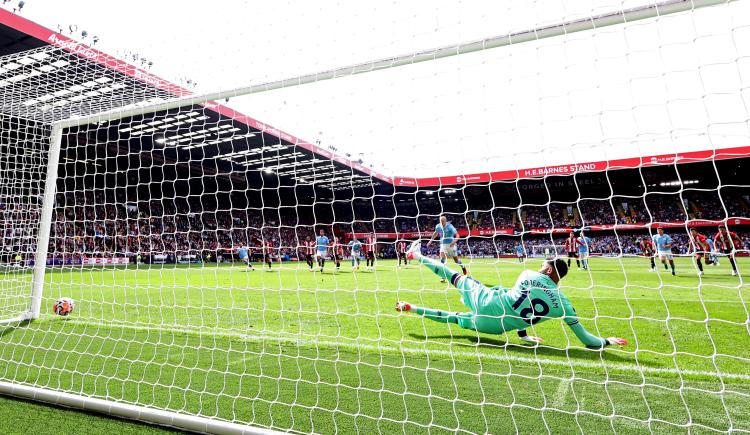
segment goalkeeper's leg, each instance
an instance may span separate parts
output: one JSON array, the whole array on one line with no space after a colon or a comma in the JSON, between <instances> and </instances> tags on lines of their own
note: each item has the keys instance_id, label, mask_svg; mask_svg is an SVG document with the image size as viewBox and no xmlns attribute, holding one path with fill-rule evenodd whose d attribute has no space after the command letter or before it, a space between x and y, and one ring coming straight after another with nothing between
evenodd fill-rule
<instances>
[{"instance_id":1,"label":"goalkeeper's leg","mask_svg":"<svg viewBox=\"0 0 750 435\"><path fill-rule=\"evenodd\" d=\"M449 268L442 258L440 262L423 256L420 251L421 246L421 242L417 241L411 245L407 254L407 258L415 259L441 278L441 281L448 281L455 287L463 292L478 290L485 287L483 284L465 275L463 275Z\"/></svg>"},{"instance_id":2,"label":"goalkeeper's leg","mask_svg":"<svg viewBox=\"0 0 750 435\"><path fill-rule=\"evenodd\" d=\"M440 262L434 260L423 256L420 254L412 253L412 258L417 260L420 263L425 266L442 279L440 280L451 280L455 276L460 276L458 273L450 269L444 261L442 257Z\"/></svg>"},{"instance_id":3,"label":"goalkeeper's leg","mask_svg":"<svg viewBox=\"0 0 750 435\"><path fill-rule=\"evenodd\" d=\"M413 312L423 317L439 323L451 323L456 324L465 329L476 330L475 318L475 314L471 312L448 312L441 310L415 306L407 302L398 302L396 305L396 310L400 312Z\"/></svg>"}]
</instances>

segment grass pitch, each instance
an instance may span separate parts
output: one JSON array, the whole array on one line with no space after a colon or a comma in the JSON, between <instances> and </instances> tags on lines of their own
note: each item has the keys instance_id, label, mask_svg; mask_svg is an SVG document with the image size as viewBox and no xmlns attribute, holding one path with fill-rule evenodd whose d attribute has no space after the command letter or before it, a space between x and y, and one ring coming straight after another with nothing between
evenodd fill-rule
<instances>
[{"instance_id":1,"label":"grass pitch","mask_svg":"<svg viewBox=\"0 0 750 435\"><path fill-rule=\"evenodd\" d=\"M69 269L48 273L43 306L49 311L55 298L68 295L77 301L76 311L66 319L49 314L29 325L1 330L0 375L1 379L284 430L321 433L556 432L616 433L750 430L750 374L749 287L738 277L731 277L728 262L707 269L700 281L689 259L678 259L678 276L649 272L647 259L591 259L592 272L572 270L561 284L588 330L603 336L621 336L631 341L627 347L595 351L585 349L561 321L552 319L533 328L545 341L541 347L527 347L512 333L506 336L489 336L393 311L397 300L462 312L457 291L417 264L397 270L394 262L380 261L376 272L353 272L346 261L339 273L309 272L304 264L274 265L273 271L250 272L239 266L145 266L122 268ZM539 267L540 259L523 265L511 260L471 260L470 273L481 282L511 286L522 269ZM5 274L5 280L30 280L30 274ZM750 270L750 261L740 260L740 270Z\"/></svg>"}]
</instances>

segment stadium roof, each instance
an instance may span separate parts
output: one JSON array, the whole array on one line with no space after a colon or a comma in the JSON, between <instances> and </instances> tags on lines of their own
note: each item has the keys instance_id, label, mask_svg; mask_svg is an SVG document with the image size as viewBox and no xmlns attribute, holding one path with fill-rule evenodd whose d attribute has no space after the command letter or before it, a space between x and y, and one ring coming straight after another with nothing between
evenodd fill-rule
<instances>
[{"instance_id":1,"label":"stadium roof","mask_svg":"<svg viewBox=\"0 0 750 435\"><path fill-rule=\"evenodd\" d=\"M3 113L27 120L47 123L109 111L144 106L191 94L188 90L5 10L0 9L0 42L4 56L0 68L0 86ZM172 146L181 153L191 154L185 160L194 161L209 160L224 173L261 173L278 175L281 183L309 184L334 190L376 185L386 178L367 168L216 102L155 115L145 115L122 120L98 127L100 139L118 142L132 153L133 147L140 147L144 151Z\"/></svg>"},{"instance_id":2,"label":"stadium roof","mask_svg":"<svg viewBox=\"0 0 750 435\"><path fill-rule=\"evenodd\" d=\"M198 125L212 124L212 128L230 125L241 140L226 146L219 145L213 155L191 140L175 145L203 159L214 159L226 169L255 172L267 169L297 182L328 186L334 189L367 186L385 181L398 186L419 186L456 185L560 174L740 157L750 155L746 119L724 121L723 114L695 123L696 129L679 129L657 116L642 115L638 120L653 118L653 125L637 126L631 122L616 128L621 133L608 142L594 136L587 142L576 142L575 132L583 130L564 117L553 122L532 121L516 123L514 114L500 119L484 138L474 133L489 130L469 117L448 119L444 128L431 128L436 123L402 119L403 110L418 113L429 110L437 99L422 98L423 107L419 110L400 104L399 95L392 94L393 100L367 99L369 92L377 94L383 89L369 85L369 75L361 75L335 90L322 81L319 88L305 88L295 95L294 107L275 107L262 95L250 103L231 101L234 109L215 102L187 112L198 112L192 119L206 116ZM6 54L34 48L56 60L77 59L77 64L59 68L79 68L74 76L87 78L83 82L23 99L29 106L15 107L35 119L59 119L71 114L65 104L71 96L54 94L88 83L98 83L72 97L78 98L104 90L112 95L106 103L119 107L162 100L173 96L188 95L190 91L6 11L0 11L0 34ZM379 156L373 171L370 158L366 166L238 112L236 108L244 107L276 125L285 125L302 132L347 130L340 116L330 116L329 125L321 123L326 116L314 110L322 95L336 100L341 107L359 104L365 99L372 111L392 109L394 126L370 125L369 135L335 136L334 140L362 141L359 145ZM138 125L153 123L154 119L134 119L126 125L117 124L117 131L132 140L129 147L169 130L167 123L137 129ZM625 106L602 110L585 119L604 128L620 124L618 116L630 117L629 112L649 108L651 103L639 106L629 100ZM432 79L440 78L428 64L406 68L422 68L419 81L407 81L423 90L445 90ZM722 93L705 94L685 100L675 93L667 103L676 106L697 101L699 112L724 102L712 102L711 97ZM548 101L544 94L534 94L535 82L516 81L515 100ZM460 69L465 81L471 82L472 71L491 67L494 61L480 56L465 64L450 65ZM589 34L578 40L565 41L547 46L531 45L535 52L559 51L562 46L572 54L575 46L595 40ZM661 20L659 24L667 30L692 23L679 18ZM399 69L380 71L382 83L396 83ZM693 82L675 76L670 82L689 90ZM518 45L506 57L524 61ZM537 71L554 73L559 66L542 64ZM570 139L571 147L555 148L547 143L551 139L563 144ZM745 58L740 56L726 66L737 70ZM619 29L613 35L627 35L631 44L640 40ZM664 46L683 46L683 41L663 40ZM89 112L104 108L100 106L75 105ZM473 141L478 145L451 147L445 143L467 143ZM559 138L561 130L573 133L570 138ZM450 104L461 102L438 94ZM396 170L386 175L389 162ZM415 127L402 130L404 121ZM458 96L472 92L468 89L459 91ZM486 111L485 117L494 117L494 112ZM545 133L536 127L553 128ZM700 74L708 75L709 68L704 68ZM43 76L26 78L43 81ZM112 78L110 82L100 83L104 78ZM11 71L7 78L19 76ZM196 126L192 132L206 129ZM279 99L279 94L266 97ZM373 109L378 104L387 106Z\"/></svg>"}]
</instances>

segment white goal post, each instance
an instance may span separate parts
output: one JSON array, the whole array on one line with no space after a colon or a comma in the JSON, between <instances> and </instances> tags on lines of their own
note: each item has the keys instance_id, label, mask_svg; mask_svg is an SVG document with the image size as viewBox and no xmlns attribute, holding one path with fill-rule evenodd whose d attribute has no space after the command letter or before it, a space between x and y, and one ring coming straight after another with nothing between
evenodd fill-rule
<instances>
[{"instance_id":1,"label":"white goal post","mask_svg":"<svg viewBox=\"0 0 750 435\"><path fill-rule=\"evenodd\" d=\"M299 148L293 140L270 140L272 127L268 131L241 128L224 117L212 118L205 110L227 100L231 104L232 99L600 28L649 19L727 3L719 0L673 0L463 43L373 61L230 90L221 90L200 95L193 95L172 98L163 95L134 95L133 100L139 99L140 101L119 101L76 114L57 112L58 108L51 108L44 116L31 120L49 127L48 146L44 151L43 168L45 169L43 192L39 192L41 204L27 223L36 227L35 245L33 250L27 246L24 252L29 255L28 264L33 264L31 276L26 279L23 275L12 275L15 272L6 272L12 298L3 296L4 299L16 301L9 304L11 308L0 310L0 324L5 328L26 328L27 321L33 321L43 315L42 299L55 298L50 294L51 269L55 270L55 256L48 249L50 246L63 252L59 260L62 266L86 267L85 259L71 255L65 250L65 241L62 238L75 239L76 249L79 243L84 247L82 251L90 254L90 257L105 258L97 244L113 246L112 251L118 253L116 257L130 265L123 271L142 261L155 264L152 254L170 253L170 255L183 256L199 259L201 265L216 261L219 255L232 261L231 268L244 272L246 265L240 262L243 259L237 248L249 250L248 261L254 261L271 256L274 260L280 262L283 255L288 255L304 267L302 248L305 238L315 237L315 233L308 234L295 227L290 232L294 233L295 243L300 245L286 246L283 241L283 228L272 234L265 231L265 219L274 222L277 227L282 227L281 212L276 211L274 216L267 217L264 213L269 209L278 209L282 207L281 199L269 201L269 204L279 204L266 206L265 202L258 208L246 194L236 208L258 210L264 221L258 224L251 222L247 214L234 216L235 208L227 212L228 219L242 221L244 238L241 246L236 231L222 232L212 220L218 220L219 206L214 206L207 214L209 217L202 215L203 209L194 212L194 205L185 201L184 210L180 204L169 212L162 210L163 216L157 217L164 221L162 234L149 234L145 241L137 238L133 243L130 231L139 232L143 222L157 216L141 216L143 210L151 210L150 199L143 196L152 194L148 182L125 180L128 188L133 187L124 194L125 201L112 208L115 214L102 219L103 226L111 225L119 232L118 221L134 222L135 230L126 225L123 234L110 234L93 225L85 228L86 235L65 233L68 229L64 224L56 229L56 223L88 221L88 209L82 207L83 211L79 212L77 203L70 207L73 210L67 215L67 211L61 211L60 201L68 201L66 194L70 193L77 200L76 196L81 191L84 198L88 189L97 190L95 183L81 176L81 180L71 180L77 176L72 176L64 180L58 171L69 163L70 169L63 168L72 175L81 170L78 165L97 165L93 160L102 156L87 157L84 141L91 141L92 143L107 143L115 135L127 133L132 141L139 141L135 134L135 125L140 126L140 134L150 130L148 134L156 138L154 143L170 145L170 141L190 140L200 136L208 146L216 146L218 148L233 140L246 140L247 149L232 149L226 153L223 160L237 163L236 160L225 160L241 156L248 157L247 166L256 168L248 156L254 156L249 140L257 140L264 152L277 152L273 166L265 169L266 174L292 174L299 177L297 184L329 183L334 191L338 187L352 189L395 180L390 176L381 177L378 173L358 164L353 157L346 158L325 151L324 149ZM65 363L52 356L52 362L43 359L48 357L41 357L41 363L18 362L25 374L16 376L7 369L0 371L0 394L28 399L198 432L223 434L265 434L265 433L276 433L274 430L294 430L288 427L274 426L273 403L266 403L265 399L256 400L259 408L268 406L271 423L267 427L254 427L255 407L249 413L236 412L243 415L233 416L233 421L215 409L225 406L236 406L230 395L248 394L251 398L252 394L242 390L242 387L231 384L241 379L234 373L226 381L226 394L223 389L217 393L212 392L200 397L200 415L196 415L186 399L169 399L166 402L158 395L162 394L148 389L148 387L159 386L155 381L149 379L145 369L139 372L142 379L134 387L116 371L104 373L104 369L99 372L95 362L82 363L81 379L71 379L70 385L47 385L42 381L27 381L38 368L33 365L38 363L40 367L65 367ZM265 360L254 363L252 358L261 359L252 351L244 352L240 346L231 340L251 339L258 338L262 348L258 353L277 357L279 374L283 364L293 364L300 373L310 369L315 370L315 356L310 355L291 356L292 363L282 350L286 344L305 343L317 349L317 343L331 343L326 341L329 337L295 337L281 334L273 335L274 331L262 329L240 333L241 326L234 323L260 318L265 322L263 307L251 307L242 312L234 306L225 310L225 307L217 308L216 319L226 321L234 326L226 327L217 320L215 324L211 324L211 319L202 324L204 319L196 320L191 318L197 303L200 309L206 309L223 295L211 293L202 301L183 300L173 295L146 295L135 309L142 310L146 319L142 325L132 321L128 314L114 312L120 308L101 303L100 306L91 308L92 312L99 310L90 321L71 322L78 329L76 333L64 333L61 339L75 341L75 334L85 334L86 328L96 328L111 320L110 325L122 326L122 341L136 342L133 334L152 327L163 325L164 331L168 331L184 341L174 347L215 350L217 346L210 341L218 337L228 340L228 350L218 357L226 359L215 364L213 360L205 368L191 358L199 358L178 350L162 349L173 359L164 364L164 371L173 370L173 365L184 364L185 367L194 364L190 369L190 376L195 375L197 379L173 379L167 395L191 392L202 392L199 384L196 388L191 382L200 383L205 381L205 377L220 375L223 365L236 364L248 370L256 369L262 373L258 377L268 377L278 376L278 382L289 381L285 374L262 375L263 369L273 373L274 367L265 367ZM161 158L162 163L166 160L159 152L164 150L154 149L132 151L113 149L112 153L105 156L115 170L102 170L103 175L95 169L90 172L101 176L104 179L111 176L114 181L118 175L111 175L119 172L129 172L130 159L146 159L138 154L149 154L149 163ZM207 186L218 197L225 194L220 183L228 183L232 189L225 196L229 201L236 201L239 195L231 196L242 189L233 187L246 182L234 176L229 171L221 172L219 156L217 162L194 170L208 178L217 178L220 172L227 180L215 181L216 188L212 184L214 181L204 183L200 182L201 188ZM407 241L422 238L435 227L419 228L416 234L404 238L402 234L384 237L376 233L377 229L368 228L368 235L372 230L374 244L380 244L374 248L378 257L386 255L393 244L406 239ZM546 240L539 238L525 249L532 257L565 256L563 246L548 237ZM390 349L398 350L401 343L385 340L384 343L346 338L340 352L365 352L385 345ZM285 307L259 283L253 288L263 295L263 301L274 307L275 313L294 313L310 314L315 307ZM346 411L331 410L316 403L299 400L305 403L301 406L309 415L293 415L292 418L313 420L312 416L315 412L337 412L359 416L359 409L353 411L343 405ZM185 241L178 240L172 235L180 231L180 223L201 221L196 227L207 228L210 238L204 234L193 234L193 229L183 231L190 234ZM159 304L173 304L174 307L185 311L187 320L178 318L157 318ZM630 212L610 198L606 198L613 215L621 217L622 221L616 224L630 225ZM194 188L190 183L194 177L190 173L183 179L179 169L174 169L175 176L162 174L160 182L184 182L186 191ZM70 285L105 287L106 283L94 282L92 278L66 277ZM268 201L265 196L266 192L284 187L274 183L264 184L256 188L261 201ZM316 175L315 166L322 155L330 166L330 175ZM451 357L454 353L468 355L477 350L457 351L453 347L434 351L435 355ZM496 253L500 253L499 243L505 243L504 252L512 256L512 243L499 242L491 236L485 241L489 245L495 243ZM411 422L408 416L394 423L403 424L404 431L412 425L425 425L439 429L447 429L444 426ZM133 359L134 371L141 370L140 365L147 365L152 355L137 355ZM148 290L152 280L158 278L144 275L145 279L130 276L127 278ZM73 143L72 148L80 147L80 154L71 154L72 158L61 155L64 142ZM188 157L181 160L176 150L174 160L186 167L203 165ZM203 129L190 131L187 135L178 123L193 122L203 126ZM118 390L135 390L138 398L144 401L128 401L124 395L118 395ZM296 162L312 161L310 175L304 175L307 169L298 169L290 160ZM131 200L130 194L147 204L145 209L139 208L142 204L134 205L134 210L129 210L127 202ZM107 352L117 353L117 350L107 348L103 343L100 350L94 350L95 357L106 357ZM141 251L132 248L131 243L148 244L146 258L141 259ZM17 110L19 101L4 102L2 111ZM525 176L519 171L513 181L518 184L519 179L539 180L540 176ZM83 183L83 187L77 184L67 191L59 192L58 187L66 183ZM368 393L375 392L383 395L393 394L388 388L364 390ZM23 346L34 346L40 343L40 337L28 337L28 341ZM281 147L292 147L291 157L279 155ZM201 243L216 242L216 248L204 249L198 247ZM0 362L11 363L14 359L0 352ZM360 230L353 228L354 219L344 221L351 228L348 232L355 234ZM321 381L322 387L336 388L337 385L329 380ZM262 334L273 335L274 342L266 345ZM315 227L319 222L299 223L298 227ZM583 214L583 221L575 225L592 225L584 220L589 218L578 209L575 212ZM319 319L328 319L332 313L315 313ZM166 188L157 192L162 198L170 198ZM332 231L337 218L332 216L331 222L325 224ZM290 379L306 386L312 382L302 381L301 373L298 379ZM641 254L638 252L620 252L619 257ZM560 389L567 388L565 380L551 377L560 382ZM90 235L92 246L85 246L83 239ZM555 404L546 402L538 407L545 410ZM233 298L237 290L223 287ZM87 375L93 377L101 376L99 381L83 379ZM478 402L493 402L481 392L482 398ZM356 328L358 315L352 316L356 322L345 327ZM374 364L364 356L361 363L366 365ZM238 302L249 295L236 293ZM718 374L720 371L716 364L716 352L712 360ZM615 318L611 313L604 316L608 322ZM203 196L198 201L207 210L212 206L203 204ZM375 216L362 218L362 221L375 221ZM115 204L117 200L111 201L105 196L104 203ZM91 213L100 213L95 205L91 207ZM494 210L482 210L481 212L491 216ZM114 289L113 292L127 291L127 287ZM409 369L407 362L398 368L403 370ZM266 168L267 162L261 162L257 168ZM492 356L487 361L497 362L498 357ZM430 212L427 215L436 218L439 213ZM145 181L157 176L143 175ZM311 424L310 432L316 432L315 424ZM445 394L447 398L452 393L438 392L436 395ZM175 284L189 289L190 284ZM550 202L537 206L549 208ZM307 321L299 317L297 321L301 324ZM22 116L14 113L6 113L7 116ZM375 193L366 199L374 201ZM176 282L181 278L169 275ZM138 123L123 120L138 119ZM194 145L199 150L206 145ZM592 367L599 362L587 362ZM498 380L510 375L498 375ZM85 389L90 387L96 392L92 393ZM454 367L459 376L465 375ZM203 412L204 400L208 411ZM618 381L607 381L605 388L610 382L617 384ZM568 219L568 212L561 212ZM80 143L74 141L80 135ZM113 187L113 195L119 194ZM617 370L622 369L621 366L613 366ZM446 186L437 186L436 191ZM275 250L273 255L266 250ZM646 370L643 373L658 373ZM19 98L16 94L8 98ZM571 222L575 214L570 213ZM181 325L180 320L189 323ZM525 237L527 229L522 229ZM239 346L239 351L231 346ZM308 205L312 210L315 204ZM195 213L197 216L189 216L189 214ZM641 221L632 225L641 225ZM681 229L687 229L687 223ZM160 249L155 246L162 243ZM110 388L116 393L110 394ZM162 334L155 329L155 334ZM35 53L43 53L43 49ZM267 351L264 346L270 346ZM97 382L103 383L103 388ZM22 96L21 99L31 98Z\"/></svg>"}]
</instances>

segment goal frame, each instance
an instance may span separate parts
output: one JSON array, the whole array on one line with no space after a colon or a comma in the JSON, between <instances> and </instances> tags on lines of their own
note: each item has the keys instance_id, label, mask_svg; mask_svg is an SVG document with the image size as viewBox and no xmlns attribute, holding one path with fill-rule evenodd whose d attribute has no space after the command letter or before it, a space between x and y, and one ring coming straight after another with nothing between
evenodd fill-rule
<instances>
[{"instance_id":1,"label":"goal frame","mask_svg":"<svg viewBox=\"0 0 750 435\"><path fill-rule=\"evenodd\" d=\"M190 95L154 104L123 110L112 110L83 117L71 118L53 122L49 144L44 191L37 238L37 249L34 262L29 308L27 312L10 319L0 319L0 324L9 327L21 325L40 317L52 218L54 209L59 160L64 130L88 124L104 122L194 105L200 105L247 95L333 79L429 61L577 32L615 25L727 3L735 0L669 0L648 5L522 31L408 54L361 63L266 83L195 95ZM120 402L116 402L34 386L4 381L0 381L0 394L40 402L185 430L223 434L263 434L280 433L275 431L216 419Z\"/></svg>"}]
</instances>

